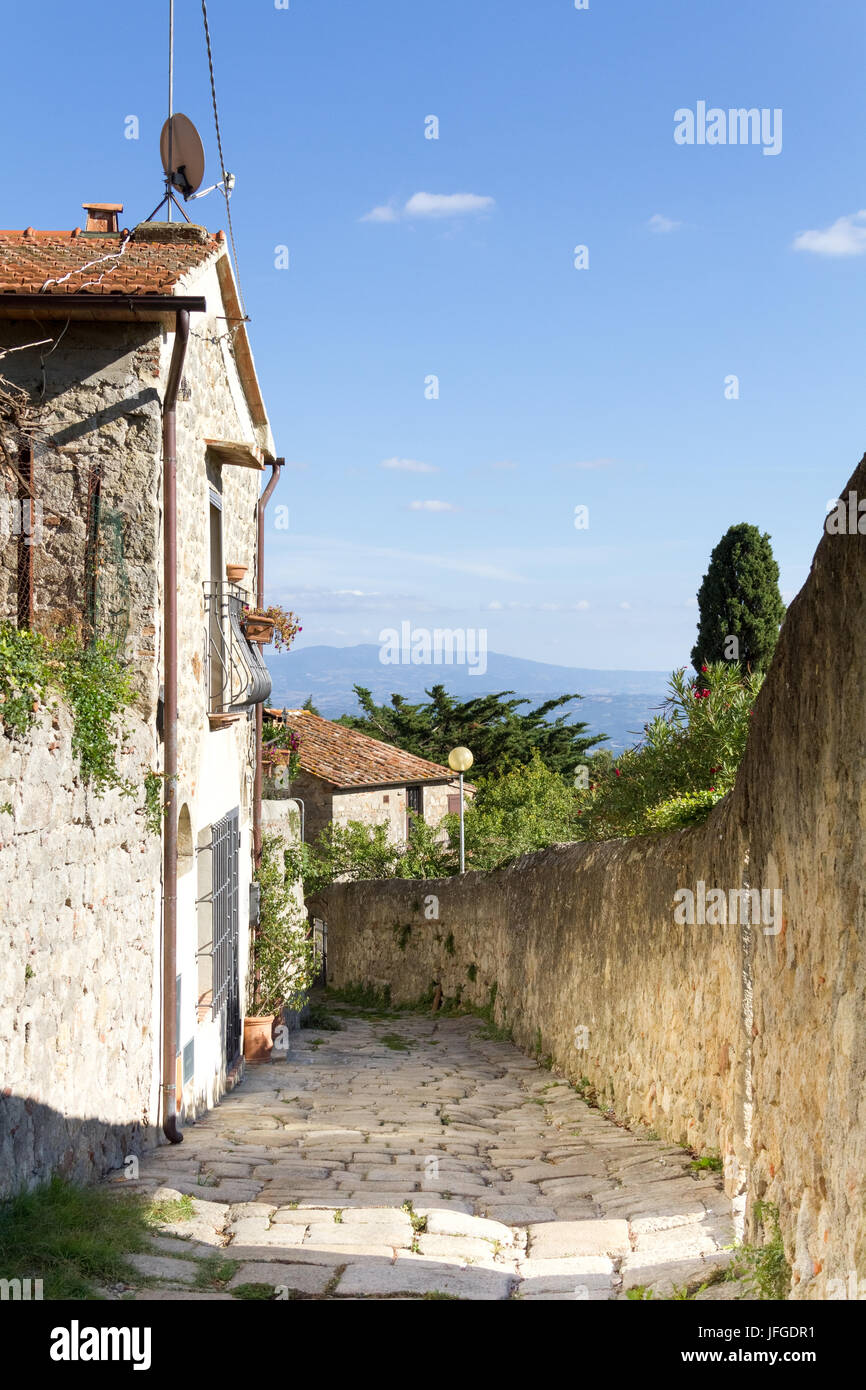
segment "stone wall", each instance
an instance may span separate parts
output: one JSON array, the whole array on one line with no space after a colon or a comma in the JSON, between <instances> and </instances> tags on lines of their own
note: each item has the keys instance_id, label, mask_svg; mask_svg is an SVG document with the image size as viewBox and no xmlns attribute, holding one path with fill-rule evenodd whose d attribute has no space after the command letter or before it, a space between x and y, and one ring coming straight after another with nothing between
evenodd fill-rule
<instances>
[{"instance_id":1,"label":"stone wall","mask_svg":"<svg viewBox=\"0 0 866 1390\"><path fill-rule=\"evenodd\" d=\"M120 763L141 794L95 798L80 783L67 711L40 718L27 741L0 736L0 862L6 948L0 955L0 1073L3 1089L0 1192L47 1177L54 1168L83 1178L109 1169L157 1134L161 1007L160 953L161 847L141 816L145 772L162 769L163 748L157 725L162 645L162 399L173 343L173 324L58 323L42 334L31 320L0 324L0 346L19 347L51 333L58 341L41 366L37 347L4 356L3 375L27 391L36 413L35 485L42 505L42 532L34 551L35 629L52 635L68 626L86 628L94 564L88 562L88 519L93 517L92 485L97 468L100 482L97 635L121 638L121 652L132 665L137 696ZM206 857L211 825L238 806L240 814L239 908L241 989L245 989L249 951L248 917L254 728L249 716L216 733L209 730L203 581L209 579L209 483L222 495L223 560L247 565L246 587L255 594L256 503L263 474L257 470L219 465L207 457L206 438L261 442L239 383L217 270L211 260L186 289L206 296L208 315L194 315L178 407L179 804L181 832L177 950L181 1049L195 1038L195 1074L180 1093L185 1116L217 1101L226 1083L222 1019L198 1018L202 955L198 948L199 866ZM8 507L0 512L0 618L16 621L16 538L2 533ZM0 503L17 495L17 480L0 471Z\"/></svg>"},{"instance_id":2,"label":"stone wall","mask_svg":"<svg viewBox=\"0 0 866 1390\"><path fill-rule=\"evenodd\" d=\"M141 1151L156 1136L158 1031L154 1014L154 961L158 960L160 841L146 831L135 801L112 792L98 799L81 785L71 747L71 717L61 708L40 716L27 739L12 743L0 737L0 803L13 809L0 815L0 1072L0 1196L45 1179L53 1170L79 1179L120 1166L126 1154ZM154 736L142 720L134 718L120 770L135 778Z\"/></svg>"},{"instance_id":3,"label":"stone wall","mask_svg":"<svg viewBox=\"0 0 866 1390\"><path fill-rule=\"evenodd\" d=\"M3 1089L0 1135L0 1192L32 1184L56 1170L81 1179L106 1170L155 1139L158 1119L158 998L160 841L147 831L142 814L144 773L157 763L157 571L161 434L159 325L52 323L58 346L45 359L44 380L37 349L12 353L3 360L4 374L41 403L36 410L35 487L43 509L33 547L34 629L52 637L70 626L81 634L92 613L97 635L119 641L121 654L131 663L136 693L118 766L141 793L128 799L113 791L100 799L82 785L72 746L71 713L61 705L39 716L26 740L0 737L0 805L12 808L0 817L3 951L0 955L0 1073ZM0 536L0 618L16 621L16 540ZM15 346L42 337L29 321L0 325L3 345ZM88 562L88 523L96 519L97 551ZM18 488L4 472L2 492L9 498ZM98 511L91 484L99 471Z\"/></svg>"},{"instance_id":4,"label":"stone wall","mask_svg":"<svg viewBox=\"0 0 866 1390\"><path fill-rule=\"evenodd\" d=\"M407 799L405 785L354 791L346 790L335 793L333 799L333 818L336 824L344 826L351 821L371 826L382 825L387 827L388 840L396 844L405 843L407 823Z\"/></svg>"},{"instance_id":5,"label":"stone wall","mask_svg":"<svg viewBox=\"0 0 866 1390\"><path fill-rule=\"evenodd\" d=\"M388 827L389 839L395 843L403 843L406 837L407 819L407 790L405 785L364 789L338 789L307 772L301 771L292 781L292 791L305 802L305 839L310 843L330 821L343 826L352 821L371 826L383 824ZM448 797L458 791L456 784L424 784L423 789L423 815L428 825L436 827L448 811ZM467 798L474 793L474 789L467 789Z\"/></svg>"},{"instance_id":6,"label":"stone wall","mask_svg":"<svg viewBox=\"0 0 866 1390\"><path fill-rule=\"evenodd\" d=\"M75 323L50 325L58 344L45 360L44 397L38 405L43 384L39 349L12 352L3 359L3 374L16 386L28 391L36 422L33 469L40 524L33 547L34 629L52 637L69 627L81 632L95 596L97 636L120 639L124 655L134 663L141 714L156 713L157 591L161 447L160 325ZM0 619L16 620L17 541L0 526ZM0 347L27 344L40 336L32 321L0 322ZM0 496L8 502L17 491L17 481L5 467L0 470ZM88 558L88 524L97 522L93 552ZM90 490L97 471L100 479L98 500Z\"/></svg>"},{"instance_id":7,"label":"stone wall","mask_svg":"<svg viewBox=\"0 0 866 1390\"><path fill-rule=\"evenodd\" d=\"M862 850L866 787L866 535L823 536L808 581L788 611L771 671L755 707L750 740L734 791L701 826L658 837L552 847L497 872L441 881L339 884L314 909L328 921L329 983L390 988L395 1003L419 998L437 981L445 994L482 1008L494 997L495 1016L525 1048L551 1056L558 1070L576 1082L585 1076L622 1120L650 1125L663 1137L723 1154L727 1189L753 1238L755 1199L777 1203L796 1299L846 1296L866 1274L866 902ZM679 925L674 894L702 883L729 895L746 889L781 890L781 914L743 923ZM866 497L866 459L845 488Z\"/></svg>"}]
</instances>

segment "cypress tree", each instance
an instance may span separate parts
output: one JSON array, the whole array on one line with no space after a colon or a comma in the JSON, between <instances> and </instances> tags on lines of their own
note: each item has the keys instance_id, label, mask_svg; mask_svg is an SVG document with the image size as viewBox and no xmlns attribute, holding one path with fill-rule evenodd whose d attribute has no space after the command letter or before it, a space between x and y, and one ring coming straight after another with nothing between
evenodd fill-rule
<instances>
[{"instance_id":1,"label":"cypress tree","mask_svg":"<svg viewBox=\"0 0 866 1390\"><path fill-rule=\"evenodd\" d=\"M742 668L758 672L766 671L774 651L785 609L779 590L779 569L772 552L770 535L745 522L730 527L712 552L708 569L698 592L699 616L697 640L690 657L697 672L704 663L736 659Z\"/></svg>"}]
</instances>

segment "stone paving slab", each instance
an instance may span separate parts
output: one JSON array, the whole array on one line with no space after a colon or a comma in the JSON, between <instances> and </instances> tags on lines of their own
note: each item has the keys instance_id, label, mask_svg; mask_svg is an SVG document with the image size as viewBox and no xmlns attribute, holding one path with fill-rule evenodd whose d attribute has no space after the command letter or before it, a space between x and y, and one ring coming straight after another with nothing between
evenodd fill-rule
<instances>
[{"instance_id":1,"label":"stone paving slab","mask_svg":"<svg viewBox=\"0 0 866 1390\"><path fill-rule=\"evenodd\" d=\"M566 1222L555 1221L529 1227L529 1249L533 1260L554 1259L571 1256L629 1256L632 1250L628 1223L620 1220L586 1220Z\"/></svg>"},{"instance_id":2,"label":"stone paving slab","mask_svg":"<svg viewBox=\"0 0 866 1390\"><path fill-rule=\"evenodd\" d=\"M183 1151L166 1146L141 1159L136 1190L172 1204L148 1254L136 1256L138 1276L157 1285L135 1291L136 1299L232 1300L234 1289L257 1283L311 1299L619 1300L640 1284L661 1298L719 1277L734 1237L729 1205L716 1174L692 1174L689 1155L676 1147L630 1133L586 1105L570 1086L509 1045L482 1041L479 1020L398 1013L382 1019L334 1005L344 1025L339 1032L301 1032L286 1059L260 1065L210 1113L185 1130ZM701 1298L742 1297L741 1287L712 1283ZM389 1031L405 1039L406 1050L391 1051L379 1041Z\"/></svg>"},{"instance_id":3,"label":"stone paving slab","mask_svg":"<svg viewBox=\"0 0 866 1390\"><path fill-rule=\"evenodd\" d=\"M339 1264L323 1265L262 1262L246 1262L240 1265L227 1287L231 1290L245 1284L263 1284L308 1294L323 1294L335 1277Z\"/></svg>"}]
</instances>

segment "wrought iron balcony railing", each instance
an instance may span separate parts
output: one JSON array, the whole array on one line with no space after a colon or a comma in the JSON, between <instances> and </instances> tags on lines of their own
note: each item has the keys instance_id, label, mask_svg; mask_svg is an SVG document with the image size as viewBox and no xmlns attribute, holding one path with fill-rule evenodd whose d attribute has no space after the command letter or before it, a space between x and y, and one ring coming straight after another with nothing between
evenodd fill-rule
<instances>
[{"instance_id":1,"label":"wrought iron balcony railing","mask_svg":"<svg viewBox=\"0 0 866 1390\"><path fill-rule=\"evenodd\" d=\"M259 645L248 641L244 634L243 623L246 595L236 583L211 581L204 584L207 634L207 653L208 709L211 714L239 713L267 699L271 692L271 679Z\"/></svg>"}]
</instances>

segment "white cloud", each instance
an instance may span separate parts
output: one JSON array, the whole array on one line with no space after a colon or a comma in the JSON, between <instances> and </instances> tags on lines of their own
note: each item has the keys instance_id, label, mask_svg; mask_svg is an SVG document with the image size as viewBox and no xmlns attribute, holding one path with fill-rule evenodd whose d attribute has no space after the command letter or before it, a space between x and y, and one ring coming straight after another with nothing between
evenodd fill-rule
<instances>
[{"instance_id":1,"label":"white cloud","mask_svg":"<svg viewBox=\"0 0 866 1390\"><path fill-rule=\"evenodd\" d=\"M383 205L374 208L368 213L363 216L360 220L366 222L391 223L398 220L398 214L392 205Z\"/></svg>"},{"instance_id":2,"label":"white cloud","mask_svg":"<svg viewBox=\"0 0 866 1390\"><path fill-rule=\"evenodd\" d=\"M495 206L495 201L492 197L467 193L460 193L447 195L419 192L412 195L400 210L392 204L376 206L359 220L366 222L392 223L402 218L440 218L455 217L487 211Z\"/></svg>"},{"instance_id":3,"label":"white cloud","mask_svg":"<svg viewBox=\"0 0 866 1390\"><path fill-rule=\"evenodd\" d=\"M518 466L515 462L508 460L503 460L491 463L490 467L497 470L516 470Z\"/></svg>"},{"instance_id":4,"label":"white cloud","mask_svg":"<svg viewBox=\"0 0 866 1390\"><path fill-rule=\"evenodd\" d=\"M512 611L557 613L580 612L589 610L591 605L588 601L582 600L572 604L566 604L555 602L546 602L536 603L524 601L510 601L505 603L495 600L486 605L486 611Z\"/></svg>"},{"instance_id":5,"label":"white cloud","mask_svg":"<svg viewBox=\"0 0 866 1390\"><path fill-rule=\"evenodd\" d=\"M628 601L624 601L620 603L619 607L624 610L631 610L631 605Z\"/></svg>"},{"instance_id":6,"label":"white cloud","mask_svg":"<svg viewBox=\"0 0 866 1390\"><path fill-rule=\"evenodd\" d=\"M393 457L382 461L380 466L385 469L418 474L439 472L439 468L428 463L415 460Z\"/></svg>"},{"instance_id":7,"label":"white cloud","mask_svg":"<svg viewBox=\"0 0 866 1390\"><path fill-rule=\"evenodd\" d=\"M432 512L436 513L445 512L454 512L459 509L453 504L448 502L437 500L411 501L409 505L409 510Z\"/></svg>"},{"instance_id":8,"label":"white cloud","mask_svg":"<svg viewBox=\"0 0 866 1390\"><path fill-rule=\"evenodd\" d=\"M411 217L433 217L456 216L489 210L495 205L492 197L465 193L442 195L420 192L413 195L407 202L404 209L404 215Z\"/></svg>"},{"instance_id":9,"label":"white cloud","mask_svg":"<svg viewBox=\"0 0 866 1390\"><path fill-rule=\"evenodd\" d=\"M801 233L794 239L793 248L826 256L852 256L866 253L866 209L853 214L841 217L829 227L822 230L808 230Z\"/></svg>"},{"instance_id":10,"label":"white cloud","mask_svg":"<svg viewBox=\"0 0 866 1390\"><path fill-rule=\"evenodd\" d=\"M656 233L661 234L669 233L681 227L681 222L667 217L659 213L655 213L648 221L647 225L650 230Z\"/></svg>"}]
</instances>

